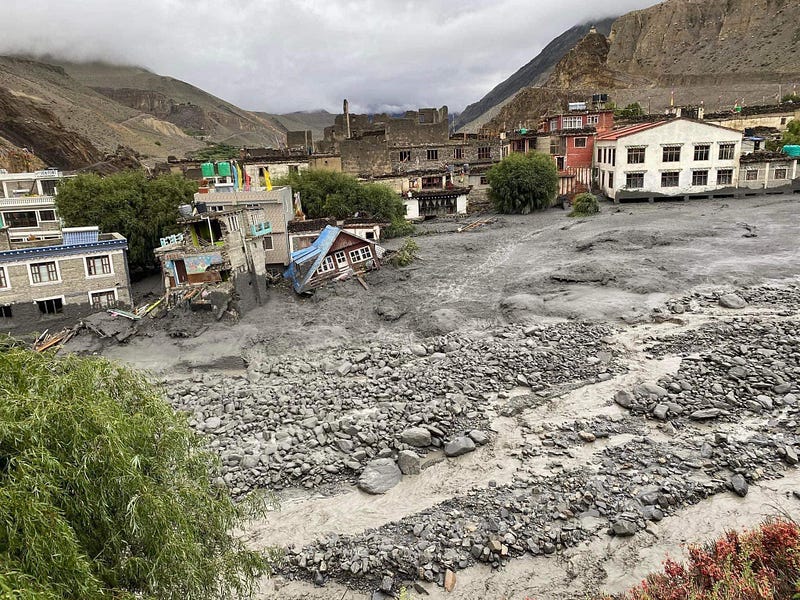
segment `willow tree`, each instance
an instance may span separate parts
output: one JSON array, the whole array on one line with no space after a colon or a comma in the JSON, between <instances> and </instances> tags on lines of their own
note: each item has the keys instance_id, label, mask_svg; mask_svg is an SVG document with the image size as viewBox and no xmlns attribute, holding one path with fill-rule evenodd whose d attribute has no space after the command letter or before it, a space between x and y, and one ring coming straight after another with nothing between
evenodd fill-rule
<instances>
[{"instance_id":1,"label":"willow tree","mask_svg":"<svg viewBox=\"0 0 800 600\"><path fill-rule=\"evenodd\" d=\"M201 439L142 376L101 359L60 358L15 348L0 353L0 598L47 600L63 599L88 600L220 598L241 598L252 594L256 580L268 572L276 555L248 550L233 533L248 518L266 511L264 502L235 503L226 491L213 485L210 476L218 466L215 457L205 448Z\"/></svg>"},{"instance_id":2,"label":"willow tree","mask_svg":"<svg viewBox=\"0 0 800 600\"><path fill-rule=\"evenodd\" d=\"M489 196L498 213L525 214L551 206L558 189L558 172L553 158L543 153L533 152L528 154L515 153L511 154L489 169L487 176L490 187Z\"/></svg>"}]
</instances>

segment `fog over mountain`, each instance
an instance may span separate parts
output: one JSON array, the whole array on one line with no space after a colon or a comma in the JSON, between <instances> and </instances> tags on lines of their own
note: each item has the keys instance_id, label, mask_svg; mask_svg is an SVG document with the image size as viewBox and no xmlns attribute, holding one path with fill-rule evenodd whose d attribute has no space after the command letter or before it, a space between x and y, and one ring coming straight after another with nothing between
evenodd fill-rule
<instances>
[{"instance_id":1,"label":"fog over mountain","mask_svg":"<svg viewBox=\"0 0 800 600\"><path fill-rule=\"evenodd\" d=\"M244 108L274 112L321 109L339 112L342 98L349 97L353 111L401 110L407 107L449 105L452 110L461 110L526 63L557 35L573 25L656 4L655 0L613 0L603 3L588 3L582 0L499 0L490 3L483 0L414 0L402 1L352 0L235 0L225 3L202 0L83 0L79 3L60 0L4 0L2 12L6 26L0 39L0 54L50 55L67 60L97 60L138 65L191 83Z\"/></svg>"}]
</instances>

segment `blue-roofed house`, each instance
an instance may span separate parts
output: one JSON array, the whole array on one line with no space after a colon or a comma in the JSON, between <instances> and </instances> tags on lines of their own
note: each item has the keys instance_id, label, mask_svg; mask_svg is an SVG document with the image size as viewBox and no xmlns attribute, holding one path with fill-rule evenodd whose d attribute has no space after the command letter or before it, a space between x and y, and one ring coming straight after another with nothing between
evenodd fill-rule
<instances>
[{"instance_id":1,"label":"blue-roofed house","mask_svg":"<svg viewBox=\"0 0 800 600\"><path fill-rule=\"evenodd\" d=\"M291 282L296 293L305 293L333 281L345 279L379 267L383 249L374 242L350 233L329 224L322 231L317 239L309 246L291 253L290 264L284 275Z\"/></svg>"}]
</instances>

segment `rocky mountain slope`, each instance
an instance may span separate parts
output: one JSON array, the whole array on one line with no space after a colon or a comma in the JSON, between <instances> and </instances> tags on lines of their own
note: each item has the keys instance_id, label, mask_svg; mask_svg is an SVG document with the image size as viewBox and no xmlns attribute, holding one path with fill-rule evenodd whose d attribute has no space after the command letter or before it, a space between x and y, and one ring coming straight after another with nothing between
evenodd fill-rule
<instances>
[{"instance_id":1,"label":"rocky mountain slope","mask_svg":"<svg viewBox=\"0 0 800 600\"><path fill-rule=\"evenodd\" d=\"M723 108L743 99L748 105L774 100L781 83L788 92L789 84L800 77L800 53L793 49L800 41L800 2L793 0L669 0L650 8L626 14L615 21L607 40L601 40L599 35L589 34L562 58L542 84L522 90L489 121L489 128L498 129L524 124L533 125L547 109L556 108L573 99L584 99L593 92L609 92L618 105L636 101L656 112L669 105L672 89L677 104L695 104L703 102L711 109Z\"/></svg>"},{"instance_id":2,"label":"rocky mountain slope","mask_svg":"<svg viewBox=\"0 0 800 600\"><path fill-rule=\"evenodd\" d=\"M493 89L478 102L468 105L458 116L455 122L455 127L460 130L472 130L493 116L501 106L524 88L543 84L557 63L590 31L592 24L583 24L571 28L550 42L535 58ZM598 32L609 35L614 19L605 19L594 24Z\"/></svg>"},{"instance_id":3,"label":"rocky mountain slope","mask_svg":"<svg viewBox=\"0 0 800 600\"><path fill-rule=\"evenodd\" d=\"M210 143L223 142L236 146L279 147L285 145L287 128L322 128L334 119L326 113L296 113L287 116L284 124L281 116L246 111L182 81L158 75L142 68L98 63L77 64L46 58L0 57L0 168L19 170L21 165L30 164L31 168L49 165L69 170L79 169L102 161L108 168L110 157L124 155L128 165L134 152L145 165L165 160L170 155L183 156ZM133 150L117 152L121 146Z\"/></svg>"}]
</instances>

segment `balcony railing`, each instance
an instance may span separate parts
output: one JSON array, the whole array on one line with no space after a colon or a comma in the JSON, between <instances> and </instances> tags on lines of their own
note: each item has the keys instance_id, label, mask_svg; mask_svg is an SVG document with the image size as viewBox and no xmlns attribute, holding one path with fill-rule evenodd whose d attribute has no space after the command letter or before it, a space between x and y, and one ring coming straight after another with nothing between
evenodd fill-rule
<instances>
[{"instance_id":1,"label":"balcony railing","mask_svg":"<svg viewBox=\"0 0 800 600\"><path fill-rule=\"evenodd\" d=\"M267 235L272 233L272 227L270 222L263 222L251 224L250 228L250 232L251 236L256 237Z\"/></svg>"},{"instance_id":2,"label":"balcony railing","mask_svg":"<svg viewBox=\"0 0 800 600\"><path fill-rule=\"evenodd\" d=\"M0 198L0 208L27 207L53 207L55 204L55 200L53 196L19 196L21 197L7 198Z\"/></svg>"}]
</instances>

